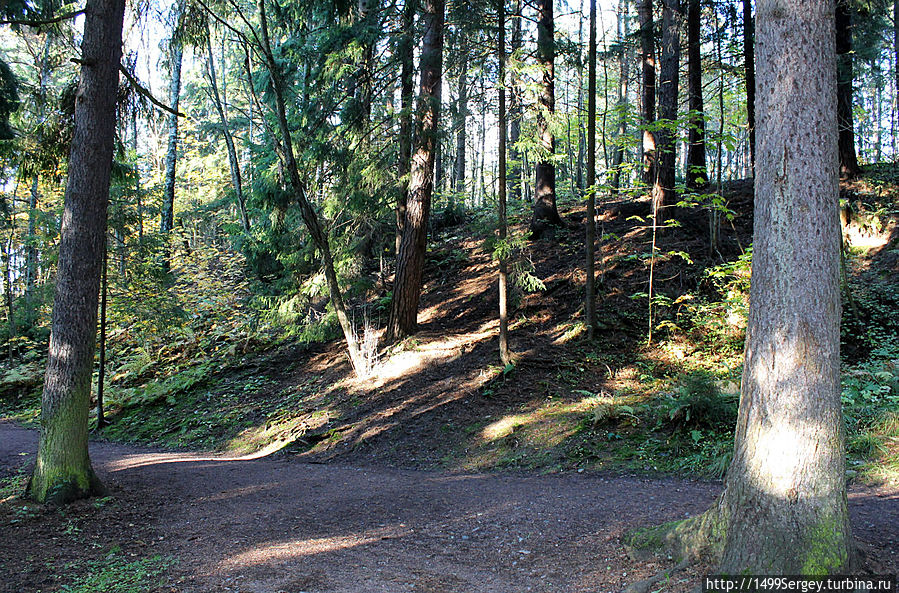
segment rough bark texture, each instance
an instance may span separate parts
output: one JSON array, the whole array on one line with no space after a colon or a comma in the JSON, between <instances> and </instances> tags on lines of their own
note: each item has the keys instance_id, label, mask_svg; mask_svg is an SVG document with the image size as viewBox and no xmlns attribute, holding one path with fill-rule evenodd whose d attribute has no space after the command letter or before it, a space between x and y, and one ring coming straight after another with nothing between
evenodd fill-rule
<instances>
[{"instance_id":1,"label":"rough bark texture","mask_svg":"<svg viewBox=\"0 0 899 593\"><path fill-rule=\"evenodd\" d=\"M756 136L755 111L755 97L756 93L755 76L755 42L754 21L752 11L752 0L743 0L743 18L744 64L744 72L747 100L747 117L749 132L750 160L754 171L756 150L755 144Z\"/></svg>"},{"instance_id":2,"label":"rough bark texture","mask_svg":"<svg viewBox=\"0 0 899 593\"><path fill-rule=\"evenodd\" d=\"M642 66L642 126L651 126L655 121L656 83L654 38L653 33L653 21L652 0L638 0L637 8L639 21L640 55ZM644 183L650 185L654 183L656 172L656 141L655 134L650 130L644 128L642 135L642 143L644 175Z\"/></svg>"},{"instance_id":3,"label":"rough bark texture","mask_svg":"<svg viewBox=\"0 0 899 593\"><path fill-rule=\"evenodd\" d=\"M596 0L590 0L590 12L588 54L587 161L587 214L585 222L586 263L585 314L589 339L594 338L596 327L595 266L596 174L596 93L597 27Z\"/></svg>"},{"instance_id":4,"label":"rough bark texture","mask_svg":"<svg viewBox=\"0 0 899 593\"><path fill-rule=\"evenodd\" d=\"M753 263L745 365L733 463L729 468L723 500L728 524L721 568L724 573L785 574L834 574L849 568L851 540L848 521L839 374L840 298L838 279L840 235L838 217L836 65L832 0L757 1L758 91L758 140Z\"/></svg>"},{"instance_id":5,"label":"rough bark texture","mask_svg":"<svg viewBox=\"0 0 899 593\"><path fill-rule=\"evenodd\" d=\"M680 38L683 21L680 6L680 0L663 0L663 28L659 92L659 118L668 125L677 119L678 111L679 66L680 58ZM667 213L669 208L675 201L676 134L668 128L657 131L657 149L658 171L653 187L653 198L656 211L662 220L668 218Z\"/></svg>"},{"instance_id":6,"label":"rough bark texture","mask_svg":"<svg viewBox=\"0 0 899 593\"><path fill-rule=\"evenodd\" d=\"M846 178L855 178L861 171L857 159L854 139L853 102L853 89L852 22L851 11L848 0L838 0L835 8L837 68L837 84L838 106L840 176Z\"/></svg>"},{"instance_id":7,"label":"rough bark texture","mask_svg":"<svg viewBox=\"0 0 899 593\"><path fill-rule=\"evenodd\" d=\"M689 110L696 114L692 119L688 135L687 169L686 174L686 187L688 191L697 192L704 192L708 185L708 179L705 137L705 126L703 92L702 85L701 40L701 0L688 0L687 26L688 32L688 80Z\"/></svg>"},{"instance_id":8,"label":"rough bark texture","mask_svg":"<svg viewBox=\"0 0 899 593\"><path fill-rule=\"evenodd\" d=\"M537 33L537 62L542 71L542 81L538 98L537 128L542 156L536 166L534 210L531 230L536 239L541 235L546 225L563 225L558 212L556 200L555 166L552 160L555 150L555 140L550 124L555 112L554 60L555 54L554 29L553 0L538 0L537 5L538 14Z\"/></svg>"},{"instance_id":9,"label":"rough bark texture","mask_svg":"<svg viewBox=\"0 0 899 593\"><path fill-rule=\"evenodd\" d=\"M121 55L124 0L88 0L85 15L81 76L76 102L75 125L71 148L62 222L56 292L53 310L50 345L42 399L40 444L33 474L29 484L29 495L38 501L63 503L101 491L102 487L93 472L89 458L87 422L96 334L98 296L105 239L105 230L114 134L119 63Z\"/></svg>"},{"instance_id":10,"label":"rough bark texture","mask_svg":"<svg viewBox=\"0 0 899 593\"><path fill-rule=\"evenodd\" d=\"M421 74L419 106L417 121L417 147L413 157L404 230L398 253L391 312L386 335L388 340L395 340L414 333L417 327L417 315L422 283L422 276L433 187L433 175L440 110L443 42L444 32L444 0L422 0L423 12L422 21L424 32L420 62Z\"/></svg>"},{"instance_id":11,"label":"rough bark texture","mask_svg":"<svg viewBox=\"0 0 899 593\"><path fill-rule=\"evenodd\" d=\"M405 221L406 206L408 191L408 176L411 169L412 123L412 115L414 94L413 67L414 18L416 6L416 0L406 0L403 10L401 26L402 34L397 47L397 51L401 61L401 107L399 149L399 171L400 184L395 211L396 221L395 248L395 254L398 254Z\"/></svg>"}]
</instances>

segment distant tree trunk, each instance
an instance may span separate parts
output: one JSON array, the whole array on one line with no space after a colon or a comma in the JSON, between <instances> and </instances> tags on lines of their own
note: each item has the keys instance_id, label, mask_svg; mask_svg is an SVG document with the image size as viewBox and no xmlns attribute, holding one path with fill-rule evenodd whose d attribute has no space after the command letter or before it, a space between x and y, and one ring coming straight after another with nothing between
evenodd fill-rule
<instances>
[{"instance_id":1,"label":"distant tree trunk","mask_svg":"<svg viewBox=\"0 0 899 593\"><path fill-rule=\"evenodd\" d=\"M116 102L121 54L124 0L87 0L82 47L81 73L65 195L65 212L62 222L56 293L53 310L50 344L42 398L41 432L35 465L28 489L31 497L38 501L61 504L102 491L102 486L92 470L88 452L88 414L97 324L97 310L101 269L106 232L107 209L115 127Z\"/></svg>"},{"instance_id":2,"label":"distant tree trunk","mask_svg":"<svg viewBox=\"0 0 899 593\"><path fill-rule=\"evenodd\" d=\"M542 157L536 166L534 211L531 226L532 234L538 239L546 225L563 225L559 215L556 202L555 166L552 159L555 151L555 139L552 131L551 120L555 113L555 96L554 60L555 54L553 0L537 0L538 17L537 32L537 61L542 71L542 78L538 100L537 130Z\"/></svg>"},{"instance_id":3,"label":"distant tree trunk","mask_svg":"<svg viewBox=\"0 0 899 593\"><path fill-rule=\"evenodd\" d=\"M308 198L305 184L300 176L299 169L295 156L284 96L283 81L270 44L265 7L265 0L258 0L262 48L271 80L279 129L282 137L280 141L275 143L290 186L299 205L302 219L316 247L322 256L323 266L331 304L336 314L347 344L348 354L355 372L359 375L364 374L367 366L360 351L353 326L349 319L335 270L328 234Z\"/></svg>"},{"instance_id":4,"label":"distant tree trunk","mask_svg":"<svg viewBox=\"0 0 899 593\"><path fill-rule=\"evenodd\" d=\"M12 222L14 217L10 216L10 223L11 227L9 236L0 245L0 257L2 257L3 273L4 295L8 318L8 357L11 362L14 354L14 339L17 333L17 326L15 316L13 279L12 269L10 263L13 240L15 233L15 228Z\"/></svg>"},{"instance_id":5,"label":"distant tree trunk","mask_svg":"<svg viewBox=\"0 0 899 593\"><path fill-rule=\"evenodd\" d=\"M701 0L688 0L688 66L689 110L695 114L692 118L688 134L688 147L686 169L686 186L688 192L704 192L708 185L708 176L706 156L704 107L702 80L701 45Z\"/></svg>"},{"instance_id":6,"label":"distant tree trunk","mask_svg":"<svg viewBox=\"0 0 899 593\"><path fill-rule=\"evenodd\" d=\"M610 190L612 196L618 196L621 179L621 167L624 161L625 148L627 133L627 118L629 67L629 57L627 49L627 40L629 36L628 16L629 10L629 0L619 0L617 15L617 20L619 52L619 75L617 104L618 118L618 128L612 160Z\"/></svg>"},{"instance_id":7,"label":"distant tree trunk","mask_svg":"<svg viewBox=\"0 0 899 593\"><path fill-rule=\"evenodd\" d=\"M582 124L584 107L583 102L583 66L580 50L583 44L583 0L581 0L578 20L579 24L578 35L577 85L577 100L576 119L578 135L577 158L575 177L575 184L578 191L575 195L583 195L584 187L583 171L584 167L586 144L587 142ZM570 110L566 104L566 110L568 126L569 155L570 153ZM566 82L566 103L568 102L567 93L568 87ZM569 160L569 168L571 168L570 159Z\"/></svg>"},{"instance_id":8,"label":"distant tree trunk","mask_svg":"<svg viewBox=\"0 0 899 593\"><path fill-rule=\"evenodd\" d=\"M404 231L398 254L391 313L388 323L386 337L389 342L413 334L417 328L417 316L422 284L423 267L427 241L428 222L431 204L434 161L439 129L444 23L444 0L422 0L423 12L422 21L424 33L420 62L421 74L416 138L417 148L413 158Z\"/></svg>"},{"instance_id":9,"label":"distant tree trunk","mask_svg":"<svg viewBox=\"0 0 899 593\"><path fill-rule=\"evenodd\" d=\"M652 0L638 0L637 6L640 28L639 32L640 40L640 57L642 65L642 125L648 127L655 123L656 81L655 62L654 29L652 5ZM644 183L651 186L655 183L656 171L656 136L651 130L644 128L642 136Z\"/></svg>"},{"instance_id":10,"label":"distant tree trunk","mask_svg":"<svg viewBox=\"0 0 899 593\"><path fill-rule=\"evenodd\" d=\"M498 143L498 213L499 239L501 243L506 242L508 234L506 206L506 107L505 80L506 64L505 29L505 0L498 0L498 84ZM500 254L498 265L499 269L499 351L501 363L506 366L513 362L508 337L509 330L508 313L508 263L507 250L503 247Z\"/></svg>"},{"instance_id":11,"label":"distant tree trunk","mask_svg":"<svg viewBox=\"0 0 899 593\"><path fill-rule=\"evenodd\" d=\"M176 169L178 146L178 116L173 113L167 114L168 144L165 162L165 169L160 227L160 232L164 234L172 233L174 220L174 203L176 176ZM178 111L181 91L181 72L183 52L183 47L180 30L184 7L183 1L179 0L173 8L174 14L174 24L169 45L170 76L169 83L169 104L173 111ZM170 264L170 252L167 246L163 264L167 271Z\"/></svg>"},{"instance_id":12,"label":"distant tree trunk","mask_svg":"<svg viewBox=\"0 0 899 593\"><path fill-rule=\"evenodd\" d=\"M853 118L853 85L854 81L852 47L852 25L851 8L848 0L837 0L835 13L836 33L838 107L840 176L851 180L860 173L856 152Z\"/></svg>"},{"instance_id":13,"label":"distant tree trunk","mask_svg":"<svg viewBox=\"0 0 899 593\"><path fill-rule=\"evenodd\" d=\"M513 201L522 201L522 176L523 172L522 161L523 156L516 146L520 137L522 113L521 98L521 92L518 82L520 77L517 72L513 72L510 88L509 125L510 130L509 134L511 163L509 167L510 187L510 196ZM522 0L513 0L514 9L511 31L511 50L514 55L522 46L522 35L521 20Z\"/></svg>"},{"instance_id":14,"label":"distant tree trunk","mask_svg":"<svg viewBox=\"0 0 899 593\"><path fill-rule=\"evenodd\" d=\"M893 39L894 45L893 49L894 83L894 95L893 99L894 103L893 113L893 117L891 118L892 126L894 126L898 116L896 112L899 108L899 0L893 0ZM895 162L897 158L896 150L897 142L895 127L893 127L892 133L893 158Z\"/></svg>"},{"instance_id":15,"label":"distant tree trunk","mask_svg":"<svg viewBox=\"0 0 899 593\"><path fill-rule=\"evenodd\" d=\"M679 0L663 0L663 30L660 75L659 102L659 118L667 124L673 124L678 118L678 101L680 46L680 34L682 27L682 17ZM657 134L657 149L658 171L653 189L653 197L655 208L663 220L668 219L667 212L676 200L675 184L676 174L676 135L672 130L662 129Z\"/></svg>"},{"instance_id":16,"label":"distant tree trunk","mask_svg":"<svg viewBox=\"0 0 899 593\"><path fill-rule=\"evenodd\" d=\"M744 63L744 72L747 100L747 112L749 135L750 157L751 164L754 172L756 151L755 112L755 96L756 92L755 75L755 43L754 22L752 12L752 0L743 0L743 19Z\"/></svg>"},{"instance_id":17,"label":"distant tree trunk","mask_svg":"<svg viewBox=\"0 0 899 593\"><path fill-rule=\"evenodd\" d=\"M137 214L138 234L139 242L143 242L144 230L144 212L142 198L142 193L140 179L140 172L138 168L135 174L135 192L137 203ZM137 115L137 110L133 109L131 113L132 141L132 146L136 155L138 151L138 138Z\"/></svg>"},{"instance_id":18,"label":"distant tree trunk","mask_svg":"<svg viewBox=\"0 0 899 593\"><path fill-rule=\"evenodd\" d=\"M457 83L457 103L455 128L456 126L456 144L453 181L453 194L464 194L465 188L466 146L467 139L466 132L466 121L468 113L468 66L467 47L463 40L460 46L460 51L463 55Z\"/></svg>"},{"instance_id":19,"label":"distant tree trunk","mask_svg":"<svg viewBox=\"0 0 899 593\"><path fill-rule=\"evenodd\" d=\"M206 37L207 45L207 58L208 72L213 101L221 124L221 132L226 144L232 185L234 190L242 225L246 233L250 233L250 223L243 193L240 166L233 137L229 128L229 124L218 86L214 63L214 57L211 42L211 31L207 23Z\"/></svg>"},{"instance_id":20,"label":"distant tree trunk","mask_svg":"<svg viewBox=\"0 0 899 593\"><path fill-rule=\"evenodd\" d=\"M586 229L586 269L585 314L588 333L588 338L594 339L596 330L595 265L596 183L596 101L597 15L596 0L590 0L589 5L590 14L588 56L587 127L587 212L585 224Z\"/></svg>"},{"instance_id":21,"label":"distant tree trunk","mask_svg":"<svg viewBox=\"0 0 899 593\"><path fill-rule=\"evenodd\" d=\"M408 177L411 169L412 119L414 92L413 69L414 17L417 0L405 0L402 15L402 35L398 44L397 51L401 61L401 105L399 149L399 177L401 181L395 212L396 217L395 254L398 254L405 222L405 216L409 182Z\"/></svg>"}]
</instances>

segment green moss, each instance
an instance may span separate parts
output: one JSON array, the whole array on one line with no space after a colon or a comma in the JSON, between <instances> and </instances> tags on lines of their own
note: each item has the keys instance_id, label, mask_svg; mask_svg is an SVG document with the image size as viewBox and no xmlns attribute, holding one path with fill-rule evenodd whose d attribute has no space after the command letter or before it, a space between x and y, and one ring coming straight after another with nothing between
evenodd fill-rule
<instances>
[{"instance_id":1,"label":"green moss","mask_svg":"<svg viewBox=\"0 0 899 593\"><path fill-rule=\"evenodd\" d=\"M645 557L651 554L666 554L678 560L692 560L700 557L719 558L722 549L726 532L726 524L717 504L704 513L687 519L674 521L651 527L637 529L627 534L624 539L625 544L636 557Z\"/></svg>"},{"instance_id":2,"label":"green moss","mask_svg":"<svg viewBox=\"0 0 899 593\"><path fill-rule=\"evenodd\" d=\"M803 548L805 556L802 563L802 575L825 576L839 573L848 569L849 561L846 538L843 532L843 523L838 516L829 514L812 529Z\"/></svg>"}]
</instances>

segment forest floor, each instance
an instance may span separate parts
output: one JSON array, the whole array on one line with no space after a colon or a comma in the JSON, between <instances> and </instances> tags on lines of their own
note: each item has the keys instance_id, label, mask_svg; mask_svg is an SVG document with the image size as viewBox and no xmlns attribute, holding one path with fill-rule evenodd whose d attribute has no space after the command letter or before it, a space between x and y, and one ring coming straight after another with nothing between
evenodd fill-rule
<instances>
[{"instance_id":1,"label":"forest floor","mask_svg":"<svg viewBox=\"0 0 899 593\"><path fill-rule=\"evenodd\" d=\"M372 373L363 379L352 378L342 342L284 343L253 348L250 339L215 342L219 356L182 342L160 349L158 358L186 360L189 366L136 365L124 360L111 375L108 414L113 424L96 433L90 455L112 495L55 512L17 499L35 449L36 434L2 422L3 417L33 427L39 414L39 363L30 362L35 379L27 384L17 368L6 373L24 387L0 394L0 501L0 576L0 591L102 591L100 584L138 575L137 586L110 591L134 593L157 581L156 591L363 592L612 591L668 568L671 562L631 560L620 543L624 531L701 512L713 501L730 458L742 353L752 222L752 181L728 183L725 194L733 217L723 223L721 246L709 254L707 213L699 209L677 212L682 226L659 233L654 261L653 340L648 342L647 289L653 240L646 200L603 203L598 214L604 239L598 255L598 311L603 327L595 341L587 340L583 316L583 204L563 209L566 226L516 248L517 260L544 287L514 293L510 342L518 363L505 369L498 361L496 266L485 240L492 222L476 213L462 226L434 229L426 265L418 334L380 353ZM847 275L854 304L844 304L843 354L853 528L872 572L899 573L899 308L899 179L890 167L888 183L867 178L841 188L846 202L856 205L857 219L848 225ZM666 591L689 591L708 567L696 566L654 587ZM376 326L384 320L383 294L373 292L365 305ZM527 209L521 206L516 233L526 233Z\"/></svg>"},{"instance_id":2,"label":"forest floor","mask_svg":"<svg viewBox=\"0 0 899 593\"><path fill-rule=\"evenodd\" d=\"M305 463L291 456L237 458L157 451L123 444L92 442L91 455L95 469L110 491L110 496L54 511L13 498L0 501L0 586L2 593L49 591L99 592L104 591L287 593L414 593L619 592L627 585L673 567L671 560L631 560L619 540L626 530L701 513L721 490L717 483L671 478L646 478L597 474L523 475L437 472ZM854 533L874 574L895 574L899 569L899 489L855 485L849 499ZM37 433L0 422L0 476L12 475L33 460ZM692 590L709 569L700 563L674 575L654 588L674 592ZM128 589L128 579L138 578L138 585Z\"/></svg>"}]
</instances>

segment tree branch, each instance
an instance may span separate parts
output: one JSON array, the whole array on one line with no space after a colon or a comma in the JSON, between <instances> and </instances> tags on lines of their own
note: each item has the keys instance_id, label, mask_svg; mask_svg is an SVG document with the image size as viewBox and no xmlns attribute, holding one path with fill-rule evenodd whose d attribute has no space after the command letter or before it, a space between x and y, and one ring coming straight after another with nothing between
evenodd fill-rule
<instances>
[{"instance_id":1,"label":"tree branch","mask_svg":"<svg viewBox=\"0 0 899 593\"><path fill-rule=\"evenodd\" d=\"M120 72L122 73L135 90L141 95L145 97L158 108L164 111L179 117L185 117L185 114L177 111L166 105L154 97L150 91L141 85L139 81L132 75L124 65L120 64L119 67Z\"/></svg>"},{"instance_id":2,"label":"tree branch","mask_svg":"<svg viewBox=\"0 0 899 593\"><path fill-rule=\"evenodd\" d=\"M71 19L85 13L85 9L81 9L46 19L31 19L19 20L15 19L5 20L0 20L0 25L14 25L36 27L52 24Z\"/></svg>"}]
</instances>

